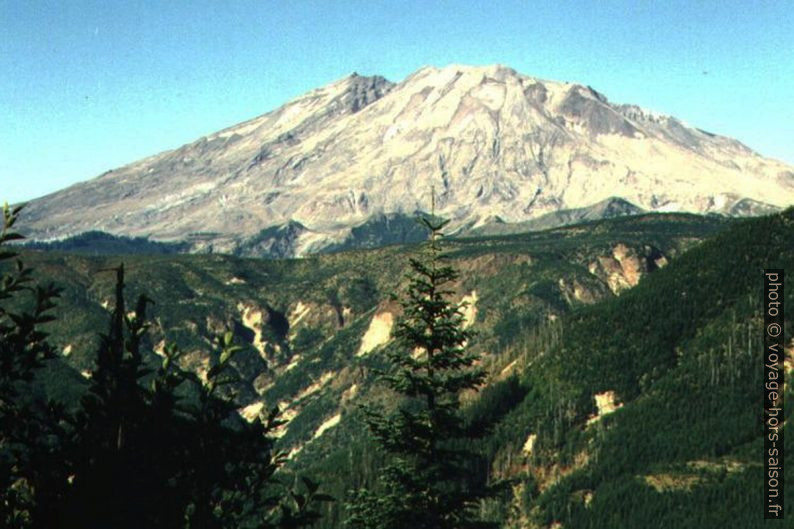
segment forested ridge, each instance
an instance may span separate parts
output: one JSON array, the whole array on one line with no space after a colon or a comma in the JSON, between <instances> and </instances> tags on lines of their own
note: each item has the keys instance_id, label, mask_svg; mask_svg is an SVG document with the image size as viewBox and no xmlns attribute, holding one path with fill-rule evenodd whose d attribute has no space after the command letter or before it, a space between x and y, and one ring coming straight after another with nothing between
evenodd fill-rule
<instances>
[{"instance_id":1,"label":"forested ridge","mask_svg":"<svg viewBox=\"0 0 794 529\"><path fill-rule=\"evenodd\" d=\"M763 268L791 268L794 261L794 210L780 214L713 227L710 220L667 221L661 216L616 220L529 236L519 235L445 242L451 264L465 272L452 287L450 299L478 290L478 313L466 346L483 357L484 384L461 394L460 427L479 434L452 440L446 448L470 455L466 483L484 487L466 500L473 521L497 527L733 527L761 526L761 285ZM116 516L115 527L145 512L148 526L225 527L300 526L343 527L360 490L376 490L393 457L367 428L367 405L398 405L376 374L388 372L405 343L393 339L366 355L354 355L369 320L390 307L383 294L391 289L405 296L405 287L368 272L351 271L347 255L325 257L338 267L321 280L332 286L337 277L364 277L355 288L325 289L323 303L347 320L317 320L315 325L277 332L276 317L262 324L274 363L279 354L301 354L312 362L274 368L259 421L242 421L237 412L248 387L238 380L257 356L239 328L220 333L203 378L178 358L193 351L170 345L154 353L163 284L176 296L185 275L202 269L172 266L173 279L162 283L156 275L169 268L152 263L149 293L136 282L134 304L125 301L124 273L145 274L147 258L103 259L103 286L116 288L109 312L85 312L106 328L93 353L84 351L81 362L95 359L90 379L81 378L52 344L62 329L83 316L59 312L58 287L43 287L71 257L23 253L22 258L42 266L15 268L12 252L3 253L3 362L3 400L4 517L13 528L58 516L63 527L88 527ZM670 258L666 266L649 268L637 285L615 295L586 267L618 241L628 241L626 232L634 232L648 259ZM300 402L300 414L290 419L285 433L273 408L301 389L300 376L317 382L330 370L356 384L360 395L340 408L338 424L312 439L317 424L331 415L352 386L336 386L333 380ZM398 248L357 254L358 264L384 268L391 278L403 276L407 260ZM303 265L308 285L324 270L314 263L268 263L274 286L308 288L286 282ZM501 254L513 255L474 281L465 274ZM237 267L235 278L248 266L208 257L207 267ZM302 447L290 460L284 450L294 442ZM136 497L134 513L125 513L124 501ZM70 283L65 295L79 297L79 290ZM40 505L57 505L54 511L38 512ZM786 320L786 336L792 336L791 315ZM184 289L198 304L203 299Z\"/></svg>"}]
</instances>

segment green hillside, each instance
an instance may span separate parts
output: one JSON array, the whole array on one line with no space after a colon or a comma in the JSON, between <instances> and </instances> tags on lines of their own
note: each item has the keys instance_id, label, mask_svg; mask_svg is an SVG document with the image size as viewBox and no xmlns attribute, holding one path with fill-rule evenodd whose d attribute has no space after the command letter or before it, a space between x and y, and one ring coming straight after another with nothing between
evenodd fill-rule
<instances>
[{"instance_id":1,"label":"green hillside","mask_svg":"<svg viewBox=\"0 0 794 529\"><path fill-rule=\"evenodd\" d=\"M561 522L563 527L756 527L762 525L760 472L762 461L760 382L762 363L760 288L763 268L791 268L794 251L794 210L786 214L743 222L684 254L619 297L607 297L594 305L581 305L554 323L530 326L520 334L521 348L503 351L501 367L513 357L521 368L516 376L493 382L470 407L472 419L491 431L478 448L491 464L482 470L496 484L503 485L501 499L483 507L486 514L509 527L553 526ZM365 440L351 447L350 438L358 439L355 428L339 428L323 443L310 446L299 461L319 475L344 475L347 483L367 480L378 466ZM597 419L596 395L613 398L618 410ZM530 454L523 450L531 435L536 435ZM790 336L790 315L785 324Z\"/></svg>"},{"instance_id":2,"label":"green hillside","mask_svg":"<svg viewBox=\"0 0 794 529\"><path fill-rule=\"evenodd\" d=\"M740 223L689 252L621 296L574 312L564 319L562 338L523 373L522 379L530 390L528 396L500 423L493 440L499 455L532 431L538 435L532 454L520 469L506 474L518 479L526 502L521 514L546 525L559 520L565 527L758 527L762 526L761 496L762 435L761 378L762 368L761 289L763 268L791 268L794 264L794 209L783 214ZM587 418L595 413L593 396L611 391L623 407L588 427ZM790 337L792 319L789 314L785 325ZM550 473L552 477L545 482L537 476ZM792 289L786 295L791 304Z\"/></svg>"},{"instance_id":3,"label":"green hillside","mask_svg":"<svg viewBox=\"0 0 794 529\"><path fill-rule=\"evenodd\" d=\"M619 218L535 233L447 241L446 248L462 277L454 296L470 302L472 327L478 334L469 346L482 354L490 377L485 389L468 400L467 417L483 434L473 447L488 463L474 470L487 477L499 493L481 507L483 515L507 527L706 527L753 527L761 525L760 294L763 268L791 268L794 257L794 211L779 215L735 222L689 215L651 215ZM50 338L65 355L45 372L44 388L53 396L68 401L80 392L81 371L92 370L97 332L106 328L113 276L100 270L125 262L129 297L144 292L156 302L151 311L155 323L145 340L150 360L164 340L175 341L188 352L187 366L200 372L212 350L210 336L228 327L245 350L235 360L239 405L279 404L289 422L282 430L278 445L293 452L292 465L314 476L338 501L328 506L320 527L340 527L342 504L349 489L372 480L381 462L358 417L358 403L382 399L382 389L373 383L373 369L383 366L384 352L394 345L383 331L399 313L389 294L399 292L413 246L395 246L291 260L256 260L214 255L140 255L100 257L25 251L24 258L40 278L65 287Z\"/></svg>"}]
</instances>

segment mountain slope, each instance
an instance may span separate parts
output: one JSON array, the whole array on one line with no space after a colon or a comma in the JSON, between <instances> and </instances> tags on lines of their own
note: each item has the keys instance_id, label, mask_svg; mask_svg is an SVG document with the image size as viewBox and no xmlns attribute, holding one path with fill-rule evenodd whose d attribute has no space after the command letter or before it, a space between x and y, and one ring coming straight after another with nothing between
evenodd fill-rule
<instances>
[{"instance_id":1,"label":"mountain slope","mask_svg":"<svg viewBox=\"0 0 794 529\"><path fill-rule=\"evenodd\" d=\"M763 360L762 299L759 290L765 268L791 268L794 264L794 209L781 214L736 224L684 255L619 298L585 308L565 321L566 332L557 347L538 358L527 374L527 383L539 389L503 421L503 432L523 437L532 432L539 434L523 474L536 511L532 514L545 524L561 522L564 527L763 527L762 474L763 435L760 396ZM787 340L786 370L794 368L794 342ZM556 422L543 412L551 407L566 410ZM786 399L789 419L792 390L788 384ZM552 466L556 480L542 480ZM789 332L793 317L789 314L784 325ZM515 424L533 425L521 433ZM792 301L792 290L787 290L786 301Z\"/></svg>"},{"instance_id":2,"label":"mountain slope","mask_svg":"<svg viewBox=\"0 0 794 529\"><path fill-rule=\"evenodd\" d=\"M429 209L431 188L437 190L436 213L452 220L451 229L474 228L497 217L506 222L523 222L565 209L588 207L615 195L649 211L719 212L745 214L794 203L794 168L764 158L734 140L691 128L672 117L653 114L631 105L615 105L590 87L531 78L501 66L477 67L454 65L444 68L424 67L396 85L380 77L351 76L306 94L265 115L208 136L180 148L153 156L31 202L26 212L26 234L38 239L58 238L96 230L118 235L148 237L160 242L187 242L192 250L266 255L272 246L255 244L262 230L300 225L302 229L275 245L280 255L304 255L332 245L344 247L353 228L381 215L405 214Z\"/></svg>"},{"instance_id":3,"label":"mountain slope","mask_svg":"<svg viewBox=\"0 0 794 529\"><path fill-rule=\"evenodd\" d=\"M493 379L468 408L469 421L482 426L487 436L472 449L489 459L489 467L481 470L501 492L499 499L482 506L483 514L505 528L611 529L616 527L679 528L763 527L762 482L763 446L761 390L763 358L762 302L759 288L765 269L794 267L794 208L782 214L739 222L676 259L623 294L579 307L552 322L539 322L521 331L520 346L503 350L499 363L489 366ZM353 425L362 420L350 409L337 429L305 448L297 462L305 469L332 482L344 467L339 493L378 471L378 457ZM794 447L790 419L794 389L786 384L786 452ZM794 341L787 339L785 363L789 378L794 368ZM333 513L324 527L339 527ZM786 337L790 336L792 315L786 316ZM786 302L794 302L792 291L787 289ZM794 516L794 509L787 505L786 517ZM785 478L794 479L790 466ZM362 454L363 464L353 454Z\"/></svg>"},{"instance_id":4,"label":"mountain slope","mask_svg":"<svg viewBox=\"0 0 794 529\"><path fill-rule=\"evenodd\" d=\"M464 236L474 236L497 235L534 231L590 221L594 221L622 216L642 214L642 210L629 202L621 199L613 197L587 207L561 210L542 215L532 220L512 223L506 223L500 218L493 219L463 233Z\"/></svg>"},{"instance_id":5,"label":"mountain slope","mask_svg":"<svg viewBox=\"0 0 794 529\"><path fill-rule=\"evenodd\" d=\"M348 252L291 260L252 260L228 256L142 255L89 257L53 252L25 251L25 263L65 289L59 304L61 317L50 328L54 341L64 352L64 360L78 371L91 370L97 343L97 329L103 329L113 296L112 274L101 271L125 262L129 297L144 292L157 303L151 310L155 320L147 339L156 352L166 339L189 351L188 365L199 370L213 350L211 341L214 334L230 328L246 351L239 356L240 392L245 404L291 400L324 373L356 364L359 351L373 349L383 341L379 328L388 332L398 312L387 294L397 290L415 246L392 246L373 250ZM676 214L617 219L534 234L449 240L447 244L463 277L456 296L469 296L482 332L476 343L493 358L526 328L550 317L554 318L579 305L621 293L704 238L726 228L725 221ZM289 429L301 441L318 426L304 417L306 428Z\"/></svg>"},{"instance_id":6,"label":"mountain slope","mask_svg":"<svg viewBox=\"0 0 794 529\"><path fill-rule=\"evenodd\" d=\"M113 294L113 275L106 270L121 261L125 262L128 298L144 292L156 302L151 308L153 323L143 345L147 359L154 363L166 340L176 342L187 354L184 365L202 375L213 352L212 335L230 328L242 350L234 360L241 414L251 417L277 403L288 421L280 432L279 446L291 452L293 464L306 468L321 462L331 466L308 473L321 476L325 489L341 499L359 473L373 470L366 451L359 451L362 431L356 417L357 404L379 395L373 368L382 367L384 349L395 345L389 338L400 311L387 294L399 289L408 258L418 250L415 246L392 246L374 250L339 253L292 260L258 260L212 255L86 257L52 252L24 252L25 263L35 268L37 276L65 287L54 322L48 325L52 341L62 352L62 358L44 374L51 396L69 401L82 391L74 381L91 375L99 330L105 329ZM461 282L455 286L455 300L468 300L467 319L479 333L470 345L483 354L485 366L492 375L486 397L474 402L498 402L498 414L486 405L478 420L488 427L512 408L501 401L506 387L513 403L527 392L504 382L511 373L520 373L535 345L554 335L561 318L573 309L625 293L703 239L723 230L731 223L721 219L677 214L653 214L636 217L625 217L536 233L446 241L453 265L461 271ZM338 503L325 522L332 525L341 507ZM348 461L348 448L364 455Z\"/></svg>"},{"instance_id":7,"label":"mountain slope","mask_svg":"<svg viewBox=\"0 0 794 529\"><path fill-rule=\"evenodd\" d=\"M759 288L763 267L794 268L794 209L781 214L741 222L677 214L657 214L611 219L536 233L448 240L451 263L463 273L453 296L470 303L466 319L479 334L469 346L482 353L490 379L479 396L467 396L467 419L485 434L472 449L486 457L488 466L477 470L502 487L500 496L483 507L482 514L508 527L608 528L617 527L760 527L760 369L762 365ZM279 404L288 423L280 433L280 447L290 451L293 465L316 477L340 502L330 506L321 527L341 527L341 503L348 491L377 473L380 458L364 437L357 404L384 397L372 377L387 348L395 346L389 333L400 313L384 294L396 288L414 247L392 247L291 260L263 261L222 256L126 256L129 296L144 291L157 301L150 338L152 361L165 338L179 342L197 373L213 350L207 338L226 327L234 328L235 340L245 348L235 362L243 414L252 418L268 405ZM96 330L105 324L113 277L103 270L122 259L25 252L25 261L65 288L58 319L49 326L53 341L63 347L63 363L79 370L90 369ZM61 369L49 374L49 388L56 395L73 395L75 377ZM787 449L793 439L787 422ZM791 337L791 316L784 331Z\"/></svg>"}]
</instances>

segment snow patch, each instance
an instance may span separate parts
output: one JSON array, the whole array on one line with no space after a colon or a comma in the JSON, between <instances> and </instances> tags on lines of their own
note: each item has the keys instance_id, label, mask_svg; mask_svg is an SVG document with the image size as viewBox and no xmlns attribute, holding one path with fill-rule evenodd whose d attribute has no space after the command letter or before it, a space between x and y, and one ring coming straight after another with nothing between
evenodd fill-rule
<instances>
[{"instance_id":1,"label":"snow patch","mask_svg":"<svg viewBox=\"0 0 794 529\"><path fill-rule=\"evenodd\" d=\"M505 100L505 88L503 85L494 83L486 83L471 92L471 96L476 98L483 105L492 111L499 111L504 104Z\"/></svg>"}]
</instances>

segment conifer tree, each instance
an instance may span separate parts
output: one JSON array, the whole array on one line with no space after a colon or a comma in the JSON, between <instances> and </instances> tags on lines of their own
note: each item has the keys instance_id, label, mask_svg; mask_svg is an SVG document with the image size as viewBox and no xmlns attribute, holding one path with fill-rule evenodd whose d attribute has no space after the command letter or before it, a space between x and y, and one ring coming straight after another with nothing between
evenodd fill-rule
<instances>
[{"instance_id":1,"label":"conifer tree","mask_svg":"<svg viewBox=\"0 0 794 529\"><path fill-rule=\"evenodd\" d=\"M373 488L356 491L348 505L348 526L357 529L458 529L488 526L477 520L474 512L475 502L485 494L484 484L472 479L471 464L477 456L465 451L465 439L469 436L460 413L460 395L467 390L476 390L484 380L484 371L476 365L478 357L465 349L473 333L465 328L460 306L450 301L450 286L459 276L441 253L440 240L446 221L424 218L422 222L431 234L423 259L411 259L407 290L402 305L404 313L395 333L400 347L387 350L391 370L381 374L381 381L402 397L400 407L392 413L377 407L364 407L365 420L378 445L388 455L388 461Z\"/></svg>"},{"instance_id":2,"label":"conifer tree","mask_svg":"<svg viewBox=\"0 0 794 529\"><path fill-rule=\"evenodd\" d=\"M109 270L115 273L115 305L109 320L108 332L101 335L95 368L92 372L87 393L75 418L71 457L74 462L74 473L63 517L66 525L74 527L98 528L110 525L120 528L141 526L158 527L177 523L181 517L174 487L168 484L175 479L178 467L185 463L175 430L186 426L180 417L165 407L163 400L155 402L150 391L142 381L153 372L143 361L141 342L147 330L146 309L151 301L144 295L140 295L133 311L127 314L124 292L124 266Z\"/></svg>"}]
</instances>

